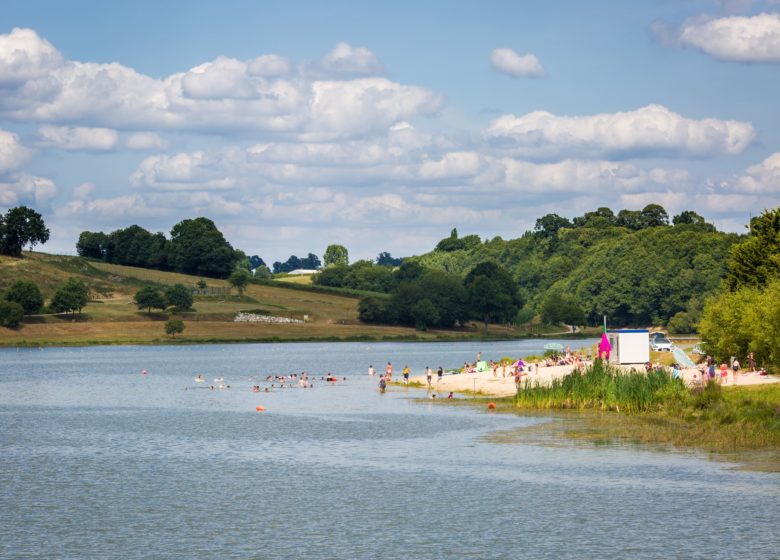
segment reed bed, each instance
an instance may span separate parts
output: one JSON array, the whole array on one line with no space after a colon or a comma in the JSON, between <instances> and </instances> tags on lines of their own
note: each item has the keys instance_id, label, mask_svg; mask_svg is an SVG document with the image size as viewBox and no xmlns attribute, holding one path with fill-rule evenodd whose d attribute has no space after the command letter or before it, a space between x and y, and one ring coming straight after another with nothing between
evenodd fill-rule
<instances>
[{"instance_id":1,"label":"reed bed","mask_svg":"<svg viewBox=\"0 0 780 560\"><path fill-rule=\"evenodd\" d=\"M527 382L520 387L515 398L516 405L520 407L543 409L593 409L622 411L630 413L654 411L685 400L688 391L681 380L673 379L665 371L641 372L625 372L598 361L583 372L576 371L565 377L554 380L548 387Z\"/></svg>"}]
</instances>

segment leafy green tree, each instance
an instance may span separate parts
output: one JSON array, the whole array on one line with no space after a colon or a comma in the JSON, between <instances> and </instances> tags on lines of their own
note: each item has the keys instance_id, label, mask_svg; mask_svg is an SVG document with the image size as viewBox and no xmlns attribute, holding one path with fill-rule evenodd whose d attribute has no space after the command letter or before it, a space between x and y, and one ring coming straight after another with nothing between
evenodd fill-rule
<instances>
[{"instance_id":1,"label":"leafy green tree","mask_svg":"<svg viewBox=\"0 0 780 560\"><path fill-rule=\"evenodd\" d=\"M571 228L573 224L566 218L553 213L544 216L536 220L534 232L537 237L544 238L552 238L556 236L559 230L566 228Z\"/></svg>"},{"instance_id":2,"label":"leafy green tree","mask_svg":"<svg viewBox=\"0 0 780 560\"><path fill-rule=\"evenodd\" d=\"M167 306L167 302L165 296L156 288L149 286L145 286L138 291L134 296L134 300L139 310L144 308L148 310L148 314L151 314L151 309L154 308L164 310Z\"/></svg>"},{"instance_id":3,"label":"leafy green tree","mask_svg":"<svg viewBox=\"0 0 780 560\"><path fill-rule=\"evenodd\" d=\"M41 214L25 206L21 206L9 209L0 221L0 253L16 257L21 256L23 248L28 245L33 249L36 244L48 241L50 233L43 220Z\"/></svg>"},{"instance_id":4,"label":"leafy green tree","mask_svg":"<svg viewBox=\"0 0 780 560\"><path fill-rule=\"evenodd\" d=\"M417 280L423 276L426 270L424 266L415 260L405 260L395 272L394 275L397 283L413 281Z\"/></svg>"},{"instance_id":5,"label":"leafy green tree","mask_svg":"<svg viewBox=\"0 0 780 560\"><path fill-rule=\"evenodd\" d=\"M168 319L165 324L165 333L173 337L177 334L183 333L185 326L183 320L179 319Z\"/></svg>"},{"instance_id":6,"label":"leafy green tree","mask_svg":"<svg viewBox=\"0 0 780 560\"><path fill-rule=\"evenodd\" d=\"M522 302L516 285L507 271L492 261L486 261L476 265L469 273L464 280L464 286L468 295L470 311L484 322L485 331L490 320L503 321L512 321L522 306Z\"/></svg>"},{"instance_id":7,"label":"leafy green tree","mask_svg":"<svg viewBox=\"0 0 780 560\"><path fill-rule=\"evenodd\" d=\"M573 219L573 225L577 227L603 228L615 225L616 217L610 208L606 207L601 207L592 212L587 212L581 217L577 217Z\"/></svg>"},{"instance_id":8,"label":"leafy green tree","mask_svg":"<svg viewBox=\"0 0 780 560\"><path fill-rule=\"evenodd\" d=\"M664 208L657 204L649 204L642 209L641 214L641 220L642 226L646 228L651 227L667 226L669 223L669 218L668 214Z\"/></svg>"},{"instance_id":9,"label":"leafy green tree","mask_svg":"<svg viewBox=\"0 0 780 560\"><path fill-rule=\"evenodd\" d=\"M254 277L260 279L270 279L272 276L271 272L266 265L259 265L255 270Z\"/></svg>"},{"instance_id":10,"label":"leafy green tree","mask_svg":"<svg viewBox=\"0 0 780 560\"><path fill-rule=\"evenodd\" d=\"M431 315L425 325L449 328L453 327L458 323L465 323L469 316L468 297L462 281L458 276L440 271L432 270L425 273L418 282L425 299L431 302L436 311L436 315Z\"/></svg>"},{"instance_id":11,"label":"leafy green tree","mask_svg":"<svg viewBox=\"0 0 780 560\"><path fill-rule=\"evenodd\" d=\"M349 265L348 251L343 245L332 244L327 247L323 257L325 267L336 265Z\"/></svg>"},{"instance_id":12,"label":"leafy green tree","mask_svg":"<svg viewBox=\"0 0 780 560\"><path fill-rule=\"evenodd\" d=\"M552 291L547 296L542 306L541 313L543 323L550 325L561 324L576 326L584 325L586 321L585 313L582 308L574 298L567 296L556 291Z\"/></svg>"},{"instance_id":13,"label":"leafy green tree","mask_svg":"<svg viewBox=\"0 0 780 560\"><path fill-rule=\"evenodd\" d=\"M76 312L81 313L81 311L88 301L88 289L84 282L75 278L69 278L66 283L57 289L52 299L50 306L56 313L60 313L69 312L73 314Z\"/></svg>"},{"instance_id":14,"label":"leafy green tree","mask_svg":"<svg viewBox=\"0 0 780 560\"><path fill-rule=\"evenodd\" d=\"M336 287L343 287L346 278L350 273L350 269L348 265L341 264L323 268L320 272L313 276L312 282L317 285Z\"/></svg>"},{"instance_id":15,"label":"leafy green tree","mask_svg":"<svg viewBox=\"0 0 780 560\"><path fill-rule=\"evenodd\" d=\"M24 315L24 310L21 305L15 302L12 302L0 299L0 326L13 329L18 328L22 323Z\"/></svg>"},{"instance_id":16,"label":"leafy green tree","mask_svg":"<svg viewBox=\"0 0 780 560\"><path fill-rule=\"evenodd\" d=\"M377 297L370 296L361 299L358 305L358 312L360 320L367 323L379 323L387 321L385 302Z\"/></svg>"},{"instance_id":17,"label":"leafy green tree","mask_svg":"<svg viewBox=\"0 0 780 560\"><path fill-rule=\"evenodd\" d=\"M638 231L644 227L644 223L641 211L633 211L624 209L619 211L615 219L615 224L621 227L624 227L634 231Z\"/></svg>"},{"instance_id":18,"label":"leafy green tree","mask_svg":"<svg viewBox=\"0 0 780 560\"><path fill-rule=\"evenodd\" d=\"M238 268L229 276L228 280L232 287L237 289L242 296L244 292L251 279L251 274L247 270L242 268Z\"/></svg>"},{"instance_id":19,"label":"leafy green tree","mask_svg":"<svg viewBox=\"0 0 780 560\"><path fill-rule=\"evenodd\" d=\"M38 313L44 304L44 299L38 287L34 282L27 280L16 280L6 291L4 296L7 301L19 303L24 310L24 314L28 315Z\"/></svg>"},{"instance_id":20,"label":"leafy green tree","mask_svg":"<svg viewBox=\"0 0 780 560\"><path fill-rule=\"evenodd\" d=\"M389 252L380 252L376 259L376 264L380 266L392 267L396 267L401 265L403 261L403 258L393 258Z\"/></svg>"},{"instance_id":21,"label":"leafy green tree","mask_svg":"<svg viewBox=\"0 0 780 560\"><path fill-rule=\"evenodd\" d=\"M250 258L250 265L253 270L256 269L261 266L266 266L266 264L262 258L261 258L257 255L252 255Z\"/></svg>"},{"instance_id":22,"label":"leafy green tree","mask_svg":"<svg viewBox=\"0 0 780 560\"><path fill-rule=\"evenodd\" d=\"M182 220L172 228L168 254L169 264L177 271L192 274L222 278L227 277L234 269L240 257L217 228L213 221L204 217Z\"/></svg>"},{"instance_id":23,"label":"leafy green tree","mask_svg":"<svg viewBox=\"0 0 780 560\"><path fill-rule=\"evenodd\" d=\"M437 324L439 320L439 314L435 305L428 298L423 298L414 304L411 309L411 314L414 319L417 330L425 331L429 326Z\"/></svg>"},{"instance_id":24,"label":"leafy green tree","mask_svg":"<svg viewBox=\"0 0 780 560\"><path fill-rule=\"evenodd\" d=\"M766 284L769 280L780 277L780 207L773 210L767 210L761 215L752 219L750 225L750 233L745 240L733 246L729 255L728 270L725 283L728 289L733 291L744 286L761 286Z\"/></svg>"},{"instance_id":25,"label":"leafy green tree","mask_svg":"<svg viewBox=\"0 0 780 560\"><path fill-rule=\"evenodd\" d=\"M166 288L165 297L168 306L173 306L176 311L187 311L191 309L194 301L192 291L182 284L174 284L176 285Z\"/></svg>"},{"instance_id":26,"label":"leafy green tree","mask_svg":"<svg viewBox=\"0 0 780 560\"><path fill-rule=\"evenodd\" d=\"M101 232L97 232L83 231L80 235L76 245L77 251L79 256L104 260L106 256L107 245L108 241L108 236Z\"/></svg>"}]
</instances>

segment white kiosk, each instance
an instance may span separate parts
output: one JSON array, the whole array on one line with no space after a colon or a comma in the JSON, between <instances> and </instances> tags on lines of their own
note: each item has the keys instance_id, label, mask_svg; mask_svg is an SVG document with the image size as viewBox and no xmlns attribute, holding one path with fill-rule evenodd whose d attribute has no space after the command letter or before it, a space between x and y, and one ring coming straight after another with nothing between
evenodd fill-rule
<instances>
[{"instance_id":1,"label":"white kiosk","mask_svg":"<svg viewBox=\"0 0 780 560\"><path fill-rule=\"evenodd\" d=\"M610 356L610 362L621 364L644 364L648 362L650 358L649 351L649 331L645 329L624 329L620 330L608 331L607 335L612 349Z\"/></svg>"}]
</instances>

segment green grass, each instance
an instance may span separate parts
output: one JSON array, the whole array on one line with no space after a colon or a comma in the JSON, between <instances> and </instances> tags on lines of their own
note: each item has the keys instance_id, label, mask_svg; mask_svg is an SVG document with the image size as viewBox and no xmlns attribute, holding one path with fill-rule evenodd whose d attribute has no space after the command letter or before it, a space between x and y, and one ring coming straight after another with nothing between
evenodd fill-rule
<instances>
[{"instance_id":1,"label":"green grass","mask_svg":"<svg viewBox=\"0 0 780 560\"><path fill-rule=\"evenodd\" d=\"M598 362L583 373L576 373L555 381L548 387L527 385L504 403L504 408L548 410L555 409L623 413L585 416L577 427L568 427L565 435L570 438L591 440L616 439L644 443L656 443L700 449L715 453L736 453L759 450L767 451L777 456L780 449L780 385L725 388L712 382L703 388L690 389L665 373L628 373L605 366Z\"/></svg>"}]
</instances>

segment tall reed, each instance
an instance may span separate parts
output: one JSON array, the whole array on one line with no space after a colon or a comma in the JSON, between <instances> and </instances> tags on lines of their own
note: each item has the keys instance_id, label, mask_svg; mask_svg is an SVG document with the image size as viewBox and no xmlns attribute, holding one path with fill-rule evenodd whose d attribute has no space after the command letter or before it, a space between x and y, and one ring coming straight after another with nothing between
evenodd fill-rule
<instances>
[{"instance_id":1,"label":"tall reed","mask_svg":"<svg viewBox=\"0 0 780 560\"><path fill-rule=\"evenodd\" d=\"M597 360L582 373L578 371L560 379L553 380L549 386L542 386L528 381L519 387L515 400L516 406L541 409L564 408L582 409L589 408L630 412L642 412L653 411L667 407L685 404L689 398L689 393L681 380L673 379L664 371L642 372L626 372Z\"/></svg>"}]
</instances>

